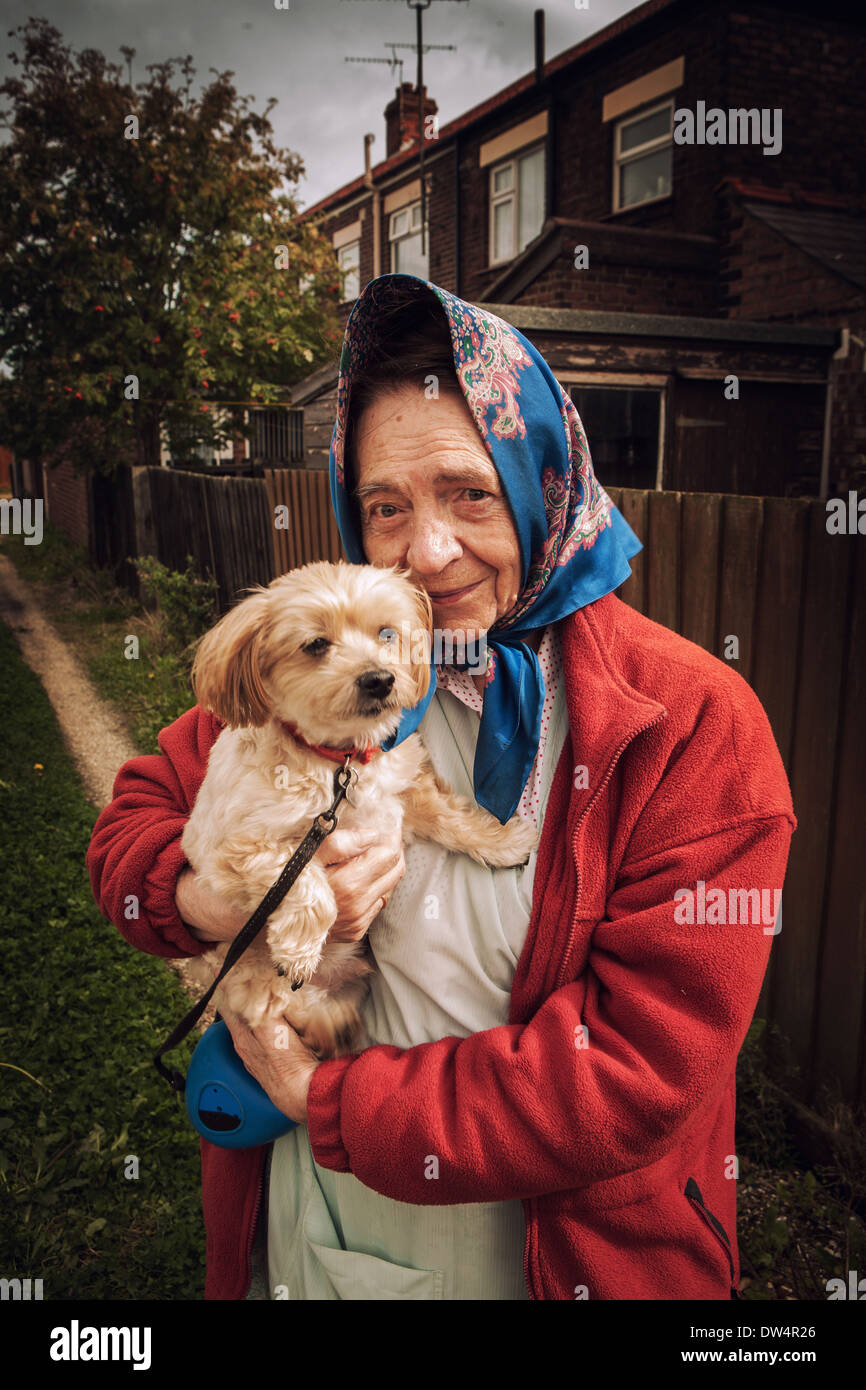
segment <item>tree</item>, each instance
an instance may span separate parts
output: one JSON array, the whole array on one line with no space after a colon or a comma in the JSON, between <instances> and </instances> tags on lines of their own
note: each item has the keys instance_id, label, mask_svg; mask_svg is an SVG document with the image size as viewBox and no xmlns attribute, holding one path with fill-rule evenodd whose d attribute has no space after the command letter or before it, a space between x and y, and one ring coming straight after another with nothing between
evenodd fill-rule
<instances>
[{"instance_id":1,"label":"tree","mask_svg":"<svg viewBox=\"0 0 866 1390\"><path fill-rule=\"evenodd\" d=\"M32 19L9 34L20 39L24 56L10 55L21 71L0 86L11 107L0 114L11 138L0 149L0 353L11 375L0 383L0 425L4 442L25 455L111 471L118 462L158 463L162 426L221 445L242 419L242 406L235 406L222 425L211 403L285 400L284 388L335 356L341 334L337 314L339 274L331 243L316 229L300 221L294 187L304 170L300 156L274 146L269 117L275 98L259 114L231 83L232 72L217 73L196 99L190 56L148 66L148 81L130 86L119 67L93 48L73 54L47 20Z\"/></svg>"}]
</instances>

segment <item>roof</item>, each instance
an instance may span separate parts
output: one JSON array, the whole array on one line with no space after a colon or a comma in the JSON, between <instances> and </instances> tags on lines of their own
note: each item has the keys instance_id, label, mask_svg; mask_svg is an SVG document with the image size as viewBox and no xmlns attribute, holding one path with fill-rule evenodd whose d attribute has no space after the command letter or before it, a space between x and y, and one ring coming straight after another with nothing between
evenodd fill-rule
<instances>
[{"instance_id":1,"label":"roof","mask_svg":"<svg viewBox=\"0 0 866 1390\"><path fill-rule=\"evenodd\" d=\"M479 309L496 315L525 334L540 332L568 333L588 338L607 337L639 337L672 338L788 346L802 346L830 351L839 345L839 336L836 330L778 322L769 323L749 320L563 309L516 304L474 301ZM313 399L336 388L339 375L339 358L293 387L292 405L309 404Z\"/></svg>"},{"instance_id":2,"label":"roof","mask_svg":"<svg viewBox=\"0 0 866 1390\"><path fill-rule=\"evenodd\" d=\"M544 64L543 80L576 62L594 50L678 2L678 0L646 0L646 2ZM506 105L516 97L539 85L533 68L529 73L439 129L435 145L440 148L443 142ZM361 173L357 178L302 212L298 217L301 221L344 201L365 188L365 175ZM376 183L405 164L414 163L418 156L418 141L373 167L372 176Z\"/></svg>"},{"instance_id":3,"label":"roof","mask_svg":"<svg viewBox=\"0 0 866 1390\"><path fill-rule=\"evenodd\" d=\"M747 343L781 344L833 348L839 343L838 333L834 330L783 323L703 317L561 309L526 305L478 302L477 307L500 317L522 332L530 330L572 333L587 336L686 338Z\"/></svg>"},{"instance_id":4,"label":"roof","mask_svg":"<svg viewBox=\"0 0 866 1390\"><path fill-rule=\"evenodd\" d=\"M861 288L866 290L866 217L840 211L796 206L779 203L747 201L742 204L743 208L831 271Z\"/></svg>"}]
</instances>

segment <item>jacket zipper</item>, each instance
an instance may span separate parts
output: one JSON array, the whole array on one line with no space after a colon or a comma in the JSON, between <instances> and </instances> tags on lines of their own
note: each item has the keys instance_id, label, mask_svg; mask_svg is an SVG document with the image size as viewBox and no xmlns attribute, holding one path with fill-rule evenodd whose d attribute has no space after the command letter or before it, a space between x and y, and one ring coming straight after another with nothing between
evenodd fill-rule
<instances>
[{"instance_id":1,"label":"jacket zipper","mask_svg":"<svg viewBox=\"0 0 866 1390\"><path fill-rule=\"evenodd\" d=\"M632 741L667 717L667 709L662 712L633 732L623 741L615 751L604 778L595 790L578 819L572 839L572 845L576 842L583 823L596 801L611 779L622 753ZM524 1279L532 1300L536 1298L529 1273L529 1253L533 1232L537 1231L537 1218L535 1212L535 1198L530 1198L530 1217L524 1251ZM557 974L555 989L559 988L563 985L574 936L574 923L573 921ZM580 887L579 870L575 859L576 892L575 897L575 915L580 897Z\"/></svg>"},{"instance_id":2,"label":"jacket zipper","mask_svg":"<svg viewBox=\"0 0 866 1390\"><path fill-rule=\"evenodd\" d=\"M258 1217L262 1202L265 1178L268 1172L268 1156L266 1152L258 1187L257 1198L250 1227L250 1233L247 1241L246 1260L247 1294L252 1282L252 1252L255 1239Z\"/></svg>"},{"instance_id":3,"label":"jacket zipper","mask_svg":"<svg viewBox=\"0 0 866 1390\"><path fill-rule=\"evenodd\" d=\"M684 1194L701 1216L722 1245L728 1259L730 1270L731 1297L739 1297L739 1293L734 1284L735 1271L733 1257L729 1238L722 1224L709 1210L706 1206L697 1183L693 1177L689 1177L684 1190Z\"/></svg>"}]
</instances>

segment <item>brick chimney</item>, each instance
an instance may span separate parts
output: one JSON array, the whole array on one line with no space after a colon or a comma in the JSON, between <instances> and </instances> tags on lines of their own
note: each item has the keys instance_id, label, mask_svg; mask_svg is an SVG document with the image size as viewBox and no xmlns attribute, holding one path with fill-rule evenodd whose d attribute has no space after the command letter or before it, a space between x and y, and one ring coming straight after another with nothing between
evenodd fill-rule
<instances>
[{"instance_id":1,"label":"brick chimney","mask_svg":"<svg viewBox=\"0 0 866 1390\"><path fill-rule=\"evenodd\" d=\"M410 82L404 82L397 90L394 97L385 108L386 132L386 158L406 147L418 142L419 136L418 105L418 89ZM437 103L427 95L426 85L423 89L424 113L425 118L436 114L438 109Z\"/></svg>"}]
</instances>

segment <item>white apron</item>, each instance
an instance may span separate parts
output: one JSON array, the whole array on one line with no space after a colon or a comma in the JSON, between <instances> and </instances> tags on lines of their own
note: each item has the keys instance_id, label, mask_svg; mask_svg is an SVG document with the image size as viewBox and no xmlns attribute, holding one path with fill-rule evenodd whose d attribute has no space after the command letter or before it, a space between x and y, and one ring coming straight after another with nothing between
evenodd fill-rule
<instances>
[{"instance_id":1,"label":"white apron","mask_svg":"<svg viewBox=\"0 0 866 1390\"><path fill-rule=\"evenodd\" d=\"M408 1204L382 1196L350 1175L319 1167L313 1158L306 1125L300 1125L273 1144L267 1189L267 1247L257 1252L268 1275L269 1298L296 1300L479 1300L527 1300L523 1269L525 1219L521 1200L441 1206ZM416 842L405 851L406 873L368 930L376 968L362 1013L365 1031L357 1050L385 1042L404 1049L448 1036L462 1037L507 1023L513 978L530 919L536 852L524 867L490 870L428 842ZM480 718L450 691L438 688L419 728L437 772L458 792L472 797L472 771ZM562 680L550 704L538 799L542 821L549 790L568 727Z\"/></svg>"}]
</instances>

